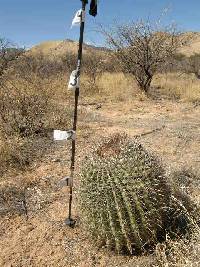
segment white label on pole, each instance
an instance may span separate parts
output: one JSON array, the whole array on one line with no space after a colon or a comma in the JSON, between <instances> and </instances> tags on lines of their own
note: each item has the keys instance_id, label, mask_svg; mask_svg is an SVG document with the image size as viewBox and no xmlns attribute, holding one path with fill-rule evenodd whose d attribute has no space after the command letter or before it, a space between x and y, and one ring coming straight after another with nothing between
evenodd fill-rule
<instances>
[{"instance_id":1,"label":"white label on pole","mask_svg":"<svg viewBox=\"0 0 200 267\"><path fill-rule=\"evenodd\" d=\"M82 9L81 9L77 11L74 18L72 22L71 29L73 26L77 26L80 25L81 21L82 13Z\"/></svg>"},{"instance_id":2,"label":"white label on pole","mask_svg":"<svg viewBox=\"0 0 200 267\"><path fill-rule=\"evenodd\" d=\"M56 141L60 141L68 139L67 138L67 131L54 130L54 140Z\"/></svg>"},{"instance_id":3,"label":"white label on pole","mask_svg":"<svg viewBox=\"0 0 200 267\"><path fill-rule=\"evenodd\" d=\"M68 85L68 89L73 90L71 91L75 91L77 87L78 88L79 88L79 84L80 80L78 75L78 71L76 70L72 71L72 72L70 76L69 84Z\"/></svg>"},{"instance_id":4,"label":"white label on pole","mask_svg":"<svg viewBox=\"0 0 200 267\"><path fill-rule=\"evenodd\" d=\"M56 141L71 140L69 139L75 140L76 136L76 135L75 131L71 130L68 131L54 130L54 140Z\"/></svg>"}]
</instances>

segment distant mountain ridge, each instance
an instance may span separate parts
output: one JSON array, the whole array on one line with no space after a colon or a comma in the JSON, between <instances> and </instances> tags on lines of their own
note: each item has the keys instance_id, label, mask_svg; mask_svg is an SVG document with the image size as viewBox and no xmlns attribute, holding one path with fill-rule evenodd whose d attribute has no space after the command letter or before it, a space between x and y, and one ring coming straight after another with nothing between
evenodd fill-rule
<instances>
[{"instance_id":1,"label":"distant mountain ridge","mask_svg":"<svg viewBox=\"0 0 200 267\"><path fill-rule=\"evenodd\" d=\"M188 45L184 46L181 48L180 49L180 53L182 53L187 56L191 56L191 55L196 53L200 54L200 32L187 32L182 34L184 35L182 36L186 37L186 40L187 38L189 42Z\"/></svg>"},{"instance_id":2,"label":"distant mountain ridge","mask_svg":"<svg viewBox=\"0 0 200 267\"><path fill-rule=\"evenodd\" d=\"M34 54L41 53L51 56L49 55L63 55L67 53L76 53L78 50L78 42L68 39L64 39L66 40L49 41L43 42L42 43L31 48L29 51ZM100 47L84 43L84 48L83 53L85 53L95 51L108 51L108 49L104 47Z\"/></svg>"},{"instance_id":3,"label":"distant mountain ridge","mask_svg":"<svg viewBox=\"0 0 200 267\"><path fill-rule=\"evenodd\" d=\"M50 41L43 42L31 48L29 51L34 54L41 53L51 56L52 55L56 56L63 55L67 53L76 53L78 49L78 42L68 39L64 40ZM200 55L200 32L186 32L182 35L187 38L190 42L179 49L179 52L187 56L189 56L195 53L199 53ZM104 47L100 47L88 44L84 44L84 48L83 53L85 53L97 51L108 52L109 50L108 48Z\"/></svg>"}]
</instances>

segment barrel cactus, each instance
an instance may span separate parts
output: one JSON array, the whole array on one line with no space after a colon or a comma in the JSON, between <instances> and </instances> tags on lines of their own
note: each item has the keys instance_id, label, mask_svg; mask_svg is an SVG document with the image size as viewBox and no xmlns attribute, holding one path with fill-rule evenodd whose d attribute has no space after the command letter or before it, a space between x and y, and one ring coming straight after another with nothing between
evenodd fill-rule
<instances>
[{"instance_id":1,"label":"barrel cactus","mask_svg":"<svg viewBox=\"0 0 200 267\"><path fill-rule=\"evenodd\" d=\"M165 240L166 234L175 237L180 234L184 234L189 230L190 226L195 224L195 218L194 213L191 209L192 203L176 190L169 183L164 170L157 158L146 151L143 146L134 140L130 140L127 136L116 135L105 140L93 149L93 153L86 160L81 172L80 201L83 221L88 231L92 237L99 245L107 247L121 254L139 254L146 250L154 247L157 243Z\"/></svg>"},{"instance_id":2,"label":"barrel cactus","mask_svg":"<svg viewBox=\"0 0 200 267\"><path fill-rule=\"evenodd\" d=\"M157 241L163 230L163 218L165 214L166 207L170 201L171 190L165 177L164 171L157 159L151 155L138 143L134 141L130 141L127 137L117 135L102 142L93 152L91 157L87 158L81 174L80 199L81 209L83 213L84 222L93 238L100 244L114 250L118 253L138 254L148 247L152 247Z\"/></svg>"}]
</instances>

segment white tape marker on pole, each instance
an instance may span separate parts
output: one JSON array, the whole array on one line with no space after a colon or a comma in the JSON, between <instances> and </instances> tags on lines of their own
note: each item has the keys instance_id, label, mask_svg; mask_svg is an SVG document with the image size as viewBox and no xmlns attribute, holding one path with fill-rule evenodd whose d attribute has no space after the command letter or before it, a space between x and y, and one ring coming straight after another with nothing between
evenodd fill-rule
<instances>
[{"instance_id":1,"label":"white tape marker on pole","mask_svg":"<svg viewBox=\"0 0 200 267\"><path fill-rule=\"evenodd\" d=\"M82 13L82 9L81 9L77 11L74 18L72 22L71 28L74 26L79 26L81 22Z\"/></svg>"},{"instance_id":2,"label":"white tape marker on pole","mask_svg":"<svg viewBox=\"0 0 200 267\"><path fill-rule=\"evenodd\" d=\"M75 132L76 131L70 130L68 131L54 130L54 140L57 141L72 140L70 139L74 140L76 135Z\"/></svg>"}]
</instances>

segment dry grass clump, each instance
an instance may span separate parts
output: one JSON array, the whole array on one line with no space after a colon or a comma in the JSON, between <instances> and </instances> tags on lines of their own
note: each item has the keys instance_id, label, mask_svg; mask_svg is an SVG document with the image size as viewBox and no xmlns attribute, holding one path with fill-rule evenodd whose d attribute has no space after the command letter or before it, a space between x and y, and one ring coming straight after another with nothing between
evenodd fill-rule
<instances>
[{"instance_id":1,"label":"dry grass clump","mask_svg":"<svg viewBox=\"0 0 200 267\"><path fill-rule=\"evenodd\" d=\"M1 91L1 113L0 117L1 123L1 131L9 135L18 134L21 136L29 136L37 132L42 130L44 123L44 119L45 115L48 111L50 98L48 92L41 87L40 90L35 89L34 84L30 84L25 81L19 80L15 82L14 86L4 85L5 89Z\"/></svg>"},{"instance_id":2,"label":"dry grass clump","mask_svg":"<svg viewBox=\"0 0 200 267\"><path fill-rule=\"evenodd\" d=\"M103 72L96 80L95 84L91 88L90 82L90 78L85 75L82 76L82 83L83 95L91 98L92 97L96 99L106 99L106 101L110 101L123 102L131 101L136 98L140 100L144 100L148 97L142 93L139 89L136 83L134 78L130 75L121 73L117 73ZM167 74L158 74L154 79L149 93L155 95L155 97L161 97L166 98L174 100L180 100L185 102L200 103L200 81L194 75L190 74L169 73Z\"/></svg>"},{"instance_id":3,"label":"dry grass clump","mask_svg":"<svg viewBox=\"0 0 200 267\"><path fill-rule=\"evenodd\" d=\"M155 77L153 81L153 86L155 86L160 89L160 92L164 95L165 95L172 99L179 99L183 101L187 101L195 103L199 103L200 101L200 80L199 80L194 76L196 75L188 74L172 73L168 73L166 74L160 74Z\"/></svg>"},{"instance_id":4,"label":"dry grass clump","mask_svg":"<svg viewBox=\"0 0 200 267\"><path fill-rule=\"evenodd\" d=\"M193 233L193 237L189 240L187 239L183 239L173 240L169 238L167 240L164 244L158 244L156 247L155 253L156 261L154 265L154 266L161 267L196 267L200 266L200 231L198 230Z\"/></svg>"},{"instance_id":5,"label":"dry grass clump","mask_svg":"<svg viewBox=\"0 0 200 267\"><path fill-rule=\"evenodd\" d=\"M21 142L24 140L19 137L14 137L11 139L6 139L5 137L1 137L0 145L0 149L1 153L0 154L0 164L1 162L0 172L1 176L8 168L25 168L29 162L29 157L28 153L24 153L24 144Z\"/></svg>"},{"instance_id":6,"label":"dry grass clump","mask_svg":"<svg viewBox=\"0 0 200 267\"><path fill-rule=\"evenodd\" d=\"M99 93L104 96L108 97L112 100L113 99L116 101L128 101L128 100L133 98L137 91L138 94L138 91L137 86L135 80L131 76L123 74L124 73L103 73L103 74L98 80Z\"/></svg>"},{"instance_id":7,"label":"dry grass clump","mask_svg":"<svg viewBox=\"0 0 200 267\"><path fill-rule=\"evenodd\" d=\"M172 183L173 181L183 192L192 193L195 189L200 187L200 178L198 174L194 170L190 169L180 169L182 170L178 170L173 173L171 179L172 179Z\"/></svg>"},{"instance_id":8,"label":"dry grass clump","mask_svg":"<svg viewBox=\"0 0 200 267\"><path fill-rule=\"evenodd\" d=\"M25 193L24 189L21 188L14 185L11 186L7 185L5 186L1 186L0 189L0 216L8 215L17 214L21 215L26 213L26 200Z\"/></svg>"},{"instance_id":9,"label":"dry grass clump","mask_svg":"<svg viewBox=\"0 0 200 267\"><path fill-rule=\"evenodd\" d=\"M99 245L108 247L110 249L123 254L139 254L147 250L154 248L158 242L165 241L167 234L172 238L177 238L185 236L190 236L192 232L197 226L197 211L193 206L192 200L176 189L170 184L163 168L157 159L145 150L140 144L133 140L129 140L126 136L116 135L110 138L105 140L95 148L91 156L87 158L81 174L80 201L85 225L92 237Z\"/></svg>"},{"instance_id":10,"label":"dry grass clump","mask_svg":"<svg viewBox=\"0 0 200 267\"><path fill-rule=\"evenodd\" d=\"M52 142L51 138L42 136L43 137L21 137L18 135L14 136L0 137L0 175L1 175L8 170L25 170L32 165L32 163L39 159L49 150L52 143Z\"/></svg>"}]
</instances>

